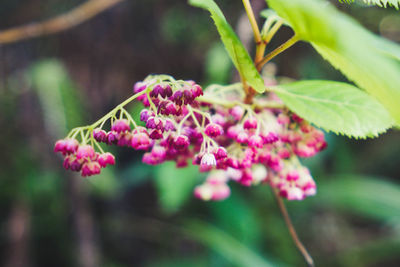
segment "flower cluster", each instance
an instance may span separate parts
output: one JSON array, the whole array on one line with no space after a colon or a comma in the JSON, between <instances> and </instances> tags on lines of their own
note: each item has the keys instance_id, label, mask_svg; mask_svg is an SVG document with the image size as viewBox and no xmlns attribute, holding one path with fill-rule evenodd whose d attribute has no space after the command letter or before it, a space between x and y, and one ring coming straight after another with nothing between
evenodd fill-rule
<instances>
[{"instance_id":1,"label":"flower cluster","mask_svg":"<svg viewBox=\"0 0 400 267\"><path fill-rule=\"evenodd\" d=\"M291 200L301 200L316 193L316 185L307 168L302 166L298 158L313 156L326 147L323 133L295 114L286 111L278 98L274 94L258 97L252 105L243 104L240 93L230 93L222 87L220 91L210 90L204 94L202 88L193 81L174 80L171 76L151 76L141 82L136 83L133 90L134 94L131 98L140 100L145 107L139 115L144 127L138 125L121 105L91 126L73 131L68 138L57 142L55 150L62 153L65 157L64 168L82 172L83 177L99 173L101 167L114 163L114 158L110 153L95 153L93 143L101 150L99 143L131 147L137 150L145 150L142 161L147 164L156 165L168 161L175 161L177 168L184 167L190 163L198 166L201 172L211 172L205 182L197 187L194 192L196 197L206 200L223 200L231 194L227 183L231 180L245 186L267 183L278 190L281 196ZM79 144L74 138L79 133L90 140L92 146ZM102 129L104 122L111 119L111 126L108 132ZM87 130L87 134L80 132Z\"/></svg>"},{"instance_id":2,"label":"flower cluster","mask_svg":"<svg viewBox=\"0 0 400 267\"><path fill-rule=\"evenodd\" d=\"M56 152L60 152L64 157L64 161L63 165L65 169L80 172L83 177L95 175L100 173L102 168L106 167L108 165L115 165L115 160L114 156L110 153L102 153L102 154L95 152L92 146L88 145L79 145L78 140L67 138L69 139L60 140L56 142L54 150Z\"/></svg>"}]
</instances>

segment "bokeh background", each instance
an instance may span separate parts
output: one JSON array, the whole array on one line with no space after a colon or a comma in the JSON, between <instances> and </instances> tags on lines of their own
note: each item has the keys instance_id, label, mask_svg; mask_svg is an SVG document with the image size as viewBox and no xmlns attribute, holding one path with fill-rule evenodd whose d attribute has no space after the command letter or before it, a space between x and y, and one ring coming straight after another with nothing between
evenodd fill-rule
<instances>
[{"instance_id":1,"label":"bokeh background","mask_svg":"<svg viewBox=\"0 0 400 267\"><path fill-rule=\"evenodd\" d=\"M190 266L306 266L294 245L268 186L246 188L232 184L232 196L223 202L206 203L192 197L192 188L205 177L193 167L177 171L172 163L154 167L141 165L141 153L126 148L112 149L118 159L115 168L106 168L100 176L86 179L62 169L62 159L52 152L54 142L74 127L93 122L132 93L132 84L152 73L166 73L182 79L193 79L204 85L212 83L228 83L235 79L235 73L207 12L189 6L183 0L127 0L73 29L56 34L8 44L0 44L0 265L13 267L26 266L116 266L174 267ZM319 266L400 266L400 132L391 130L377 139L358 140L327 134L329 148L320 155L304 162L310 167L318 185L318 195L304 201L286 203L299 235ZM0 29L47 19L68 11L84 2L80 0L0 0ZM299 79L345 79L306 44L300 43L275 59L278 75ZM367 7L359 3L348 5L332 1L342 11L348 13L370 30L400 43L400 12L392 8ZM218 0L220 6L245 43L250 45L252 36L240 1ZM289 38L292 32L283 27L271 43L272 49ZM256 10L267 8L263 0L252 0ZM129 107L133 114L138 114L142 106L133 104Z\"/></svg>"}]
</instances>

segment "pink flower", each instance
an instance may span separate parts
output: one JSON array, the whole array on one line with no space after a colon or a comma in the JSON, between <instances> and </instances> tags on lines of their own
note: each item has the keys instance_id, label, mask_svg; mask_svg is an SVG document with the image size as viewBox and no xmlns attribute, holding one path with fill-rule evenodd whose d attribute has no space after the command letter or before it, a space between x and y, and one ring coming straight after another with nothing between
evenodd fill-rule
<instances>
[{"instance_id":1,"label":"pink flower","mask_svg":"<svg viewBox=\"0 0 400 267\"><path fill-rule=\"evenodd\" d=\"M99 128L97 128L93 130L93 137L94 137L96 141L101 142L107 142L107 133L103 130Z\"/></svg>"},{"instance_id":2,"label":"pink flower","mask_svg":"<svg viewBox=\"0 0 400 267\"><path fill-rule=\"evenodd\" d=\"M116 132L119 133L127 131L131 131L131 129L129 123L126 119L122 119L120 120L116 120L113 124L111 128L111 130Z\"/></svg>"},{"instance_id":3,"label":"pink flower","mask_svg":"<svg viewBox=\"0 0 400 267\"><path fill-rule=\"evenodd\" d=\"M260 136L256 135L251 136L248 140L248 145L251 147L258 148L262 148L264 144L263 140Z\"/></svg>"},{"instance_id":4,"label":"pink flower","mask_svg":"<svg viewBox=\"0 0 400 267\"><path fill-rule=\"evenodd\" d=\"M216 164L216 159L214 155L210 153L206 153L202 156L200 164L202 166L215 166Z\"/></svg>"},{"instance_id":5,"label":"pink flower","mask_svg":"<svg viewBox=\"0 0 400 267\"><path fill-rule=\"evenodd\" d=\"M183 135L180 135L174 138L174 147L179 150L181 150L186 149L189 145L190 144L189 139L187 136Z\"/></svg>"},{"instance_id":6,"label":"pink flower","mask_svg":"<svg viewBox=\"0 0 400 267\"><path fill-rule=\"evenodd\" d=\"M241 106L237 106L233 107L230 111L230 113L236 121L240 121L241 120L243 116L245 111L244 110Z\"/></svg>"},{"instance_id":7,"label":"pink flower","mask_svg":"<svg viewBox=\"0 0 400 267\"><path fill-rule=\"evenodd\" d=\"M147 133L139 132L132 134L131 142L131 146L135 149L140 150L147 150L150 146L151 145L151 141Z\"/></svg>"},{"instance_id":8,"label":"pink flower","mask_svg":"<svg viewBox=\"0 0 400 267\"><path fill-rule=\"evenodd\" d=\"M219 136L223 134L223 130L221 126L215 123L209 123L205 129L205 134L209 136L210 137L215 137Z\"/></svg>"},{"instance_id":9,"label":"pink flower","mask_svg":"<svg viewBox=\"0 0 400 267\"><path fill-rule=\"evenodd\" d=\"M82 145L78 147L76 154L76 158L79 159L90 159L95 157L95 152L93 147L89 145Z\"/></svg>"},{"instance_id":10,"label":"pink flower","mask_svg":"<svg viewBox=\"0 0 400 267\"><path fill-rule=\"evenodd\" d=\"M62 140L58 140L55 145L54 150L54 152L61 152L63 155L75 153L78 148L79 144L77 140L73 139L64 139Z\"/></svg>"},{"instance_id":11,"label":"pink flower","mask_svg":"<svg viewBox=\"0 0 400 267\"><path fill-rule=\"evenodd\" d=\"M245 119L244 126L243 124L244 129L257 129L257 124L258 126L257 119L255 117L251 117L246 120Z\"/></svg>"},{"instance_id":12,"label":"pink flower","mask_svg":"<svg viewBox=\"0 0 400 267\"><path fill-rule=\"evenodd\" d=\"M98 174L100 174L101 170L101 167L99 163L95 161L91 162L88 162L83 164L81 174L83 177L90 176Z\"/></svg>"},{"instance_id":13,"label":"pink flower","mask_svg":"<svg viewBox=\"0 0 400 267\"><path fill-rule=\"evenodd\" d=\"M105 167L108 165L114 165L115 163L115 158L111 153L107 152L103 154L101 154L98 158L98 162L100 165L100 166L104 168Z\"/></svg>"}]
</instances>

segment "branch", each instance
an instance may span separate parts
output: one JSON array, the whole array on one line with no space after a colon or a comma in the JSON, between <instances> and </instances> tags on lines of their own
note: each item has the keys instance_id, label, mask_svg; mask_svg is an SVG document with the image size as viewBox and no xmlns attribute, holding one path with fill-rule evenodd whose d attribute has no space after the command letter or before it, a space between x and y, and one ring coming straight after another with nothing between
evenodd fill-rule
<instances>
[{"instance_id":1,"label":"branch","mask_svg":"<svg viewBox=\"0 0 400 267\"><path fill-rule=\"evenodd\" d=\"M90 0L66 13L45 21L36 23L32 23L16 27L2 31L0 31L0 44L6 44L37 37L52 34L70 29L92 18L102 12L125 0Z\"/></svg>"},{"instance_id":2,"label":"branch","mask_svg":"<svg viewBox=\"0 0 400 267\"><path fill-rule=\"evenodd\" d=\"M292 223L290 217L283 201L278 192L276 188L272 188L273 192L278 204L280 210L287 226L289 230L291 236L295 244L299 250L302 254L308 265L308 266L313 267L314 263L312 258L300 240Z\"/></svg>"},{"instance_id":3,"label":"branch","mask_svg":"<svg viewBox=\"0 0 400 267\"><path fill-rule=\"evenodd\" d=\"M284 51L289 48L300 40L298 36L296 35L295 35L291 37L291 38L281 45L274 50L272 51L263 58L262 61L256 63L257 68L260 69L268 62L276 56L278 55Z\"/></svg>"}]
</instances>

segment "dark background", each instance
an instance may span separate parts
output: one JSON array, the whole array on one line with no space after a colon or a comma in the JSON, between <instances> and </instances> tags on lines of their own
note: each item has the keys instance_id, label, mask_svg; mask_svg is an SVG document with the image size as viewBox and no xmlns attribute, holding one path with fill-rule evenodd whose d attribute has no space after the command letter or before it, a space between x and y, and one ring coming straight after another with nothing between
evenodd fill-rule
<instances>
[{"instance_id":1,"label":"dark background","mask_svg":"<svg viewBox=\"0 0 400 267\"><path fill-rule=\"evenodd\" d=\"M192 189L203 177L193 168L176 171L171 163L155 167L141 165L141 153L126 148L112 149L118 159L115 168L105 168L101 176L85 179L62 169L62 159L52 152L55 140L63 138L71 128L93 122L130 95L134 83L152 73L165 73L181 79L192 79L202 84L227 83L236 77L208 13L191 7L181 0L128 0L76 27L60 33L0 46L0 264L4 266L116 266L305 266L303 259L294 246L268 186L246 188L232 184L232 197L219 203L206 203L192 197ZM400 266L400 137L399 132L391 130L377 139L358 140L327 134L329 148L318 156L305 162L311 169L318 186L318 195L301 202L286 203L298 232L318 266ZM1 0L0 5L0 29L44 20L66 12L84 2L75 0ZM346 80L305 43L299 43L275 59L279 75L298 79ZM349 5L331 1L372 31L395 41L400 42L400 11L356 4ZM248 45L252 37L243 13L241 1L219 0L219 4L230 22ZM271 47L276 47L291 36L291 30L283 27L273 40ZM265 8L264 1L253 1L257 10ZM140 105L132 105L130 109L134 115L140 111Z\"/></svg>"}]
</instances>

